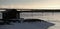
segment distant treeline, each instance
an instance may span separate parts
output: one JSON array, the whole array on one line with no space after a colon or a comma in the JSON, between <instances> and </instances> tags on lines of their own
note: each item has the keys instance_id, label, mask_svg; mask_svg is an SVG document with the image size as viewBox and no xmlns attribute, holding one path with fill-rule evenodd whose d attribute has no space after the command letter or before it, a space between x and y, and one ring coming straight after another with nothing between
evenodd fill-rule
<instances>
[{"instance_id":1,"label":"distant treeline","mask_svg":"<svg viewBox=\"0 0 60 29\"><path fill-rule=\"evenodd\" d=\"M21 10L18 12L60 12L60 9L15 9L17 10ZM7 9L0 9L1 10L7 10ZM9 8L8 11L9 10L10 10ZM11 9L11 10L12 10L13 9Z\"/></svg>"},{"instance_id":2,"label":"distant treeline","mask_svg":"<svg viewBox=\"0 0 60 29\"><path fill-rule=\"evenodd\" d=\"M31 10L29 11L19 11L22 12L60 12L60 10Z\"/></svg>"}]
</instances>

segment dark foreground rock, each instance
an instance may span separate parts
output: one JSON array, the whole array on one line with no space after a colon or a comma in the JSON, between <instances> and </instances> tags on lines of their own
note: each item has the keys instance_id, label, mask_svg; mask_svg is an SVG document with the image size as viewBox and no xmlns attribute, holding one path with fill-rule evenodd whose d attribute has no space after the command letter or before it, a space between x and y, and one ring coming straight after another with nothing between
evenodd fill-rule
<instances>
[{"instance_id":1,"label":"dark foreground rock","mask_svg":"<svg viewBox=\"0 0 60 29\"><path fill-rule=\"evenodd\" d=\"M56 25L53 23L45 21L41 21L39 24L39 22L27 23L29 22L21 23L16 23L18 22L14 23L12 22L10 23L14 25L0 25L0 29L48 29L50 27Z\"/></svg>"},{"instance_id":2,"label":"dark foreground rock","mask_svg":"<svg viewBox=\"0 0 60 29\"><path fill-rule=\"evenodd\" d=\"M37 19L24 19L23 23L24 22L40 22L45 20Z\"/></svg>"}]
</instances>

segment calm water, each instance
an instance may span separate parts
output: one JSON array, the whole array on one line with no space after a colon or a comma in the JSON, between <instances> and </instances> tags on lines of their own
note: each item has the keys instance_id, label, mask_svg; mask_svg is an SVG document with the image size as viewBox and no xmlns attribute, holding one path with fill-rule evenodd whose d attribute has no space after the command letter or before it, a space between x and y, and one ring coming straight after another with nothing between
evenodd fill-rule
<instances>
[{"instance_id":1,"label":"calm water","mask_svg":"<svg viewBox=\"0 0 60 29\"><path fill-rule=\"evenodd\" d=\"M60 13L59 12L57 13L39 13L41 12L35 13L24 13L26 12L22 13L21 12L20 17L25 19L30 18L35 18L40 19L46 21L44 22L39 22L29 23L25 22L27 23L10 23L14 25L0 25L0 29L59 29L60 27Z\"/></svg>"}]
</instances>

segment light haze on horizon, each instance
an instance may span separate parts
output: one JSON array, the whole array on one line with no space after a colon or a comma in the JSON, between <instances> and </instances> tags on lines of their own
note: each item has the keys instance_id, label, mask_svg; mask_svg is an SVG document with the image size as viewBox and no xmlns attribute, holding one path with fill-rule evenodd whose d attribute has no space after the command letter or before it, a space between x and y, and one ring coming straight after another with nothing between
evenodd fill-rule
<instances>
[{"instance_id":1,"label":"light haze on horizon","mask_svg":"<svg viewBox=\"0 0 60 29\"><path fill-rule=\"evenodd\" d=\"M60 0L0 0L0 8L16 8L21 9L19 8L28 9L60 9Z\"/></svg>"}]
</instances>

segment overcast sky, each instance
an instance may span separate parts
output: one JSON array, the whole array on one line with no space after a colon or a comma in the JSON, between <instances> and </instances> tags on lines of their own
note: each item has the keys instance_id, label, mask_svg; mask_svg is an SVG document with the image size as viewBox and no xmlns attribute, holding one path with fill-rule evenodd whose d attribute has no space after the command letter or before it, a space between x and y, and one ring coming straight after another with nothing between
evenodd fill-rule
<instances>
[{"instance_id":1,"label":"overcast sky","mask_svg":"<svg viewBox=\"0 0 60 29\"><path fill-rule=\"evenodd\" d=\"M60 0L0 0L0 8L19 8L32 9L49 9L47 8L52 9L60 9Z\"/></svg>"}]
</instances>

